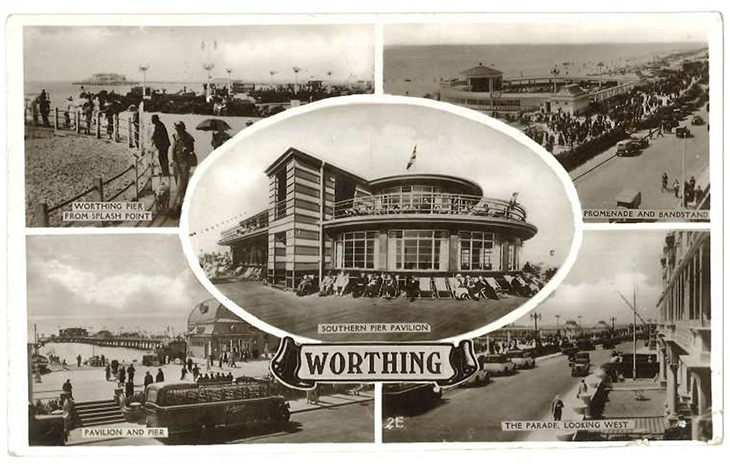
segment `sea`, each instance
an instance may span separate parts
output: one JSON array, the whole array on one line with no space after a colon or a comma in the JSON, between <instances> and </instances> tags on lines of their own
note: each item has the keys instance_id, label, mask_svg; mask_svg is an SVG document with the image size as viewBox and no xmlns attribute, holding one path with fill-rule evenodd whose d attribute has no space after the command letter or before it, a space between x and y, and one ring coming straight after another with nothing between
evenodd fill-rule
<instances>
[{"instance_id":1,"label":"sea","mask_svg":"<svg viewBox=\"0 0 730 469\"><path fill-rule=\"evenodd\" d=\"M384 89L386 93L419 97L439 91L439 82L458 78L459 72L481 64L503 71L505 78L548 75L556 66L562 75L580 76L641 65L675 53L699 50L708 47L702 43L677 43L597 44L520 44L458 45L386 45L384 52Z\"/></svg>"}]
</instances>

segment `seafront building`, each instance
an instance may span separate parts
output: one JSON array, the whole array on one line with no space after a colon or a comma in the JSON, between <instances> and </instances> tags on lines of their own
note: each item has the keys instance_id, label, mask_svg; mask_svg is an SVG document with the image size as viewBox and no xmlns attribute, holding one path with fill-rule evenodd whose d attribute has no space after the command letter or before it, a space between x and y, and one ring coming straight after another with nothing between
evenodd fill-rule
<instances>
[{"instance_id":1,"label":"seafront building","mask_svg":"<svg viewBox=\"0 0 730 469\"><path fill-rule=\"evenodd\" d=\"M706 231L674 231L666 234L662 260L662 271L663 291L658 303L659 315L658 325L660 377L662 384L666 386L666 404L667 416L670 423L682 416L691 422L693 439L705 440L711 437L712 407L710 356L711 352L710 247L710 233Z\"/></svg>"},{"instance_id":2,"label":"seafront building","mask_svg":"<svg viewBox=\"0 0 730 469\"><path fill-rule=\"evenodd\" d=\"M615 96L626 93L642 82L639 77L633 76L610 77L592 76L562 76L555 74L540 76L505 78L501 71L480 64L475 67L462 71L458 80L443 83L439 92L439 100L487 113L516 114L523 112L540 111L546 113L568 112L572 114L579 113L585 109L593 102L600 102Z\"/></svg>"},{"instance_id":3,"label":"seafront building","mask_svg":"<svg viewBox=\"0 0 730 469\"><path fill-rule=\"evenodd\" d=\"M268 335L249 324L233 313L215 299L209 299L196 305L188 316L186 340L187 344L187 355L192 358L208 358L212 355L217 360L224 354L234 354L237 360L241 360L245 357L256 359L262 356L267 357L278 348L278 338Z\"/></svg>"},{"instance_id":4,"label":"seafront building","mask_svg":"<svg viewBox=\"0 0 730 469\"><path fill-rule=\"evenodd\" d=\"M270 285L295 289L306 274L320 279L330 271L346 271L352 274L386 272L407 275L433 275L446 272L491 276L520 271L522 244L537 234L537 227L529 223L525 209L515 201L487 198L478 184L460 177L435 174L414 174L392 175L370 180L291 147L265 170L269 183L269 207L222 232L217 244L230 248L234 266L259 267Z\"/></svg>"}]
</instances>

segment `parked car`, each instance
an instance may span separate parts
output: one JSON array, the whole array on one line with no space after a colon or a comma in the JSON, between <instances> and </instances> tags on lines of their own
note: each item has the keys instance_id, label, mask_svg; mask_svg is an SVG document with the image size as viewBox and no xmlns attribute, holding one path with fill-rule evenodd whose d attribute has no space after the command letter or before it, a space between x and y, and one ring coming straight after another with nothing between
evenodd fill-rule
<instances>
[{"instance_id":1,"label":"parked car","mask_svg":"<svg viewBox=\"0 0 730 469\"><path fill-rule=\"evenodd\" d=\"M704 119L700 116L698 115L694 115L691 121L691 125L702 125L705 123Z\"/></svg>"},{"instance_id":2,"label":"parked car","mask_svg":"<svg viewBox=\"0 0 730 469\"><path fill-rule=\"evenodd\" d=\"M514 363L517 369L528 369L535 368L536 364L535 356L533 351L527 350L514 350L507 353L507 355L511 362Z\"/></svg>"},{"instance_id":3,"label":"parked car","mask_svg":"<svg viewBox=\"0 0 730 469\"><path fill-rule=\"evenodd\" d=\"M675 133L676 137L681 138L686 138L690 136L691 134L689 130L686 126L681 126L683 127L678 127L675 129Z\"/></svg>"},{"instance_id":4,"label":"parked car","mask_svg":"<svg viewBox=\"0 0 730 469\"><path fill-rule=\"evenodd\" d=\"M582 377L587 376L590 372L590 354L587 352L579 352L575 354L571 367L571 376L576 377Z\"/></svg>"},{"instance_id":5,"label":"parked car","mask_svg":"<svg viewBox=\"0 0 730 469\"><path fill-rule=\"evenodd\" d=\"M486 368L484 360L482 360L483 355L477 355L477 361L479 366L476 372L460 385L463 386L479 386L487 384L490 382L490 373Z\"/></svg>"},{"instance_id":6,"label":"parked car","mask_svg":"<svg viewBox=\"0 0 730 469\"><path fill-rule=\"evenodd\" d=\"M482 355L480 361L482 361L486 370L490 373L490 376L503 376L515 373L516 367L514 363L510 361L506 355Z\"/></svg>"},{"instance_id":7,"label":"parked car","mask_svg":"<svg viewBox=\"0 0 730 469\"><path fill-rule=\"evenodd\" d=\"M593 340L591 339L586 338L584 339L580 339L577 341L577 345L578 349L582 351L595 350L596 346Z\"/></svg>"},{"instance_id":8,"label":"parked car","mask_svg":"<svg viewBox=\"0 0 730 469\"><path fill-rule=\"evenodd\" d=\"M383 414L388 416L399 415L413 415L427 410L438 404L441 400L442 396L442 392L441 388L435 388L433 384L429 383L388 383L383 386Z\"/></svg>"},{"instance_id":9,"label":"parked car","mask_svg":"<svg viewBox=\"0 0 730 469\"><path fill-rule=\"evenodd\" d=\"M648 148L649 144L649 139L645 138L631 137L630 139L635 145L638 149L641 149Z\"/></svg>"}]
</instances>

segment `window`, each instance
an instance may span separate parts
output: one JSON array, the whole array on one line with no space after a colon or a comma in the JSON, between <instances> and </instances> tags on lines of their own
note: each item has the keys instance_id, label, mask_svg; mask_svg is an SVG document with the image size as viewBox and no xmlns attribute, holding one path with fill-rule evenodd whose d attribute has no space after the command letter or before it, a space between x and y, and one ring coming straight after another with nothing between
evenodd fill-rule
<instances>
[{"instance_id":1,"label":"window","mask_svg":"<svg viewBox=\"0 0 730 469\"><path fill-rule=\"evenodd\" d=\"M395 230L389 232L389 268L403 270L446 270L448 262L448 250L447 246L448 232L437 230Z\"/></svg>"},{"instance_id":2,"label":"window","mask_svg":"<svg viewBox=\"0 0 730 469\"><path fill-rule=\"evenodd\" d=\"M337 268L364 268L371 269L375 268L375 256L377 251L376 246L378 235L377 231L357 232L344 233L338 238L336 243L337 257Z\"/></svg>"},{"instance_id":3,"label":"window","mask_svg":"<svg viewBox=\"0 0 730 469\"><path fill-rule=\"evenodd\" d=\"M460 245L460 268L463 270L499 270L499 251L494 233L485 232L459 231Z\"/></svg>"}]
</instances>

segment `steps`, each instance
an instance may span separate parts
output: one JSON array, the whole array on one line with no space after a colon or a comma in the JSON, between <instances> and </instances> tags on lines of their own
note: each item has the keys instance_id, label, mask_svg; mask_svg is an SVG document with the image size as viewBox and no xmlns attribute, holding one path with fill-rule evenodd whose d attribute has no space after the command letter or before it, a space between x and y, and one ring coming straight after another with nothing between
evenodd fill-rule
<instances>
[{"instance_id":1,"label":"steps","mask_svg":"<svg viewBox=\"0 0 730 469\"><path fill-rule=\"evenodd\" d=\"M85 427L118 423L126 422L124 415L118 405L112 400L106 400L102 401L76 402L75 409L78 416L81 427Z\"/></svg>"}]
</instances>

